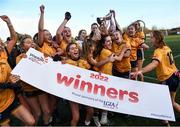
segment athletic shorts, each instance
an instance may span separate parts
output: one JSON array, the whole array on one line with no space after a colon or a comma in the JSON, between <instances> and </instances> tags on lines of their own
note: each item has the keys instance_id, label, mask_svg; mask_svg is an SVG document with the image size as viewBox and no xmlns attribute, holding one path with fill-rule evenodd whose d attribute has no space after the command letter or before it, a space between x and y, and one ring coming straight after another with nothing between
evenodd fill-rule
<instances>
[{"instance_id":1,"label":"athletic shorts","mask_svg":"<svg viewBox=\"0 0 180 127\"><path fill-rule=\"evenodd\" d=\"M171 77L166 80L162 82L161 83L161 84L168 85L170 93L171 92L176 92L177 89L179 85L180 81L178 76L174 76L176 75L174 73Z\"/></svg>"},{"instance_id":2,"label":"athletic shorts","mask_svg":"<svg viewBox=\"0 0 180 127\"><path fill-rule=\"evenodd\" d=\"M20 104L19 100L16 96L12 104L5 110L1 113L0 114L0 123L1 123L8 119L9 118L10 118L12 111L18 108L20 105Z\"/></svg>"},{"instance_id":3,"label":"athletic shorts","mask_svg":"<svg viewBox=\"0 0 180 127\"><path fill-rule=\"evenodd\" d=\"M137 66L137 60L135 61L130 61L131 67L132 68L136 68Z\"/></svg>"},{"instance_id":4,"label":"athletic shorts","mask_svg":"<svg viewBox=\"0 0 180 127\"><path fill-rule=\"evenodd\" d=\"M131 78L129 76L130 72L128 71L129 72L124 72L122 73L116 70L114 66L113 65L112 72L113 76L115 76L128 79Z\"/></svg>"},{"instance_id":5,"label":"athletic shorts","mask_svg":"<svg viewBox=\"0 0 180 127\"><path fill-rule=\"evenodd\" d=\"M138 49L137 52L137 60L144 60L144 51L140 49Z\"/></svg>"}]
</instances>

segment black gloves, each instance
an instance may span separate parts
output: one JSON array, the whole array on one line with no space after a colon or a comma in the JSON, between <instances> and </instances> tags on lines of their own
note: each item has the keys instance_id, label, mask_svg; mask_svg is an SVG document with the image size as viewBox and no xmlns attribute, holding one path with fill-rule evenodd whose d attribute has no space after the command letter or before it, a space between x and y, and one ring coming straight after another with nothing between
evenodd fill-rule
<instances>
[{"instance_id":1,"label":"black gloves","mask_svg":"<svg viewBox=\"0 0 180 127\"><path fill-rule=\"evenodd\" d=\"M66 12L65 15L65 19L68 20L72 17L71 16L70 12Z\"/></svg>"}]
</instances>

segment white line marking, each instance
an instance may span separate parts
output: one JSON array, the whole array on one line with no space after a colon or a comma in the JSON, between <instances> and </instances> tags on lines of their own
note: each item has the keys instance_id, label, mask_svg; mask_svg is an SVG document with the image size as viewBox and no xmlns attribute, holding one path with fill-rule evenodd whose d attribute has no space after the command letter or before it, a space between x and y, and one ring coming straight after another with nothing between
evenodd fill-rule
<instances>
[{"instance_id":1,"label":"white line marking","mask_svg":"<svg viewBox=\"0 0 180 127\"><path fill-rule=\"evenodd\" d=\"M176 55L176 56L173 57L176 58L180 57L180 55Z\"/></svg>"}]
</instances>

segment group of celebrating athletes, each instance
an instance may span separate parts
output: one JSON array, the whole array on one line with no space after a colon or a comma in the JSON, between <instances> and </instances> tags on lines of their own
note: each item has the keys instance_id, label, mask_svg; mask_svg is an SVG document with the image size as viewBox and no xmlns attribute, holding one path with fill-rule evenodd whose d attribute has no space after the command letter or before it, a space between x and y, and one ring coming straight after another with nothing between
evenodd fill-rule
<instances>
[{"instance_id":1,"label":"group of celebrating athletes","mask_svg":"<svg viewBox=\"0 0 180 127\"><path fill-rule=\"evenodd\" d=\"M52 57L54 61L59 61L86 69L87 69L123 78L135 80L139 77L143 81L143 74L149 72L154 69L156 69L156 75L161 84L168 85L171 97L172 104L175 110L179 113L180 111L180 105L175 102L175 98L179 83L180 74L175 65L171 50L164 41L163 34L159 31L152 31L150 35L150 40L154 47L154 52L151 63L144 67L143 68L144 55L144 51L150 47L145 42L145 35L143 31L139 19L128 26L126 31L122 32L116 19L114 10L112 10L104 17L97 18L97 23L93 23L91 26L91 32L88 36L86 30L82 29L76 38L72 38L71 29L66 25L71 18L71 14L68 12L65 13L65 18L58 28L55 36L53 38L49 31L44 28L44 18L45 8L42 4L40 7L40 17L38 27L38 33L35 34L33 38L30 35L26 34L20 36L16 33L8 16L4 15L0 17L7 25L9 29L10 35L6 42L7 43L0 42L0 125L8 126L10 122L10 115L13 115L24 123L24 125L32 126L37 125L43 125L45 126L50 124L52 120L52 116L53 112L56 112L58 100L57 97L40 90L20 80L19 76L11 74L11 71L15 66L25 55L29 48L34 48L43 53L47 56ZM86 106L86 110L85 125L90 125L92 118L94 121L96 126L100 127L100 126L108 123L107 117L108 111L101 110ZM69 101L72 117L71 122L71 126L77 126L80 118L79 104L72 101ZM42 115L43 123L39 124L39 120ZM99 122L98 112L101 112L101 118ZM169 125L169 121L162 121L164 124ZM15 44L20 41L19 45Z\"/></svg>"}]
</instances>

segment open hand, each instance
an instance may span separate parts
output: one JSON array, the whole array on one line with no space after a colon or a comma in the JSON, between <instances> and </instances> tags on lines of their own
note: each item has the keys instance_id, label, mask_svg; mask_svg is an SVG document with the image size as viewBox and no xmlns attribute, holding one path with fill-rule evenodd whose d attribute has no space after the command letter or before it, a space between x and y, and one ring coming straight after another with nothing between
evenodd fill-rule
<instances>
[{"instance_id":1,"label":"open hand","mask_svg":"<svg viewBox=\"0 0 180 127\"><path fill-rule=\"evenodd\" d=\"M136 79L139 75L142 79L143 75L141 71L136 71L138 72L131 72L130 75L131 79Z\"/></svg>"},{"instance_id":2,"label":"open hand","mask_svg":"<svg viewBox=\"0 0 180 127\"><path fill-rule=\"evenodd\" d=\"M16 75L10 75L9 79L10 83L14 83L13 84L19 81L20 80L20 76Z\"/></svg>"}]
</instances>

